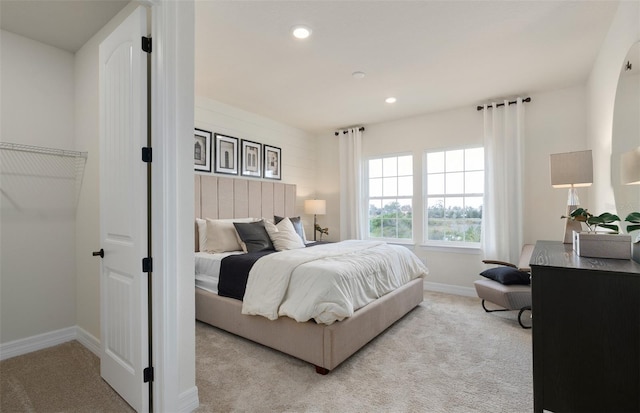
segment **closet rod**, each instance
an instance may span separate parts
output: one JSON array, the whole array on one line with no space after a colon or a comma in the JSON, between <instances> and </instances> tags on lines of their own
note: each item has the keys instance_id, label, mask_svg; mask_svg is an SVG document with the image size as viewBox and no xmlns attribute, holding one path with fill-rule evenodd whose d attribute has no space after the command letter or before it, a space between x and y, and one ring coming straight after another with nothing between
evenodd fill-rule
<instances>
[{"instance_id":1,"label":"closet rod","mask_svg":"<svg viewBox=\"0 0 640 413\"><path fill-rule=\"evenodd\" d=\"M361 127L357 129L361 132L362 132L366 129L363 127ZM340 132L341 131L338 131L334 132L335 136L338 136ZM346 130L342 130L343 135L344 134L348 133L348 131Z\"/></svg>"},{"instance_id":2,"label":"closet rod","mask_svg":"<svg viewBox=\"0 0 640 413\"><path fill-rule=\"evenodd\" d=\"M19 144L3 142L0 142L0 149L18 151L34 153L50 155L70 157L78 157L87 158L87 152L83 152L66 150L51 148Z\"/></svg>"},{"instance_id":3,"label":"closet rod","mask_svg":"<svg viewBox=\"0 0 640 413\"><path fill-rule=\"evenodd\" d=\"M528 97L522 100L523 103L532 101L531 100L531 99L532 98ZM479 111L483 110L484 106L477 106L477 111ZM518 102L516 101L509 101L508 104L510 105L515 104ZM496 107L504 106L506 104L502 103L498 103L497 105L496 103ZM493 107L494 106L488 106L489 109Z\"/></svg>"}]
</instances>

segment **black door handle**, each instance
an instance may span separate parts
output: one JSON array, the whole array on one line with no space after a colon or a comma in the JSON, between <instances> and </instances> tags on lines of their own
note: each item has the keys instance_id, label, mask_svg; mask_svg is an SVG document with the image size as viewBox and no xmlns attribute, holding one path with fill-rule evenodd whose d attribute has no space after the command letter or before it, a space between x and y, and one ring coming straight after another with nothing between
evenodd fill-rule
<instances>
[{"instance_id":1,"label":"black door handle","mask_svg":"<svg viewBox=\"0 0 640 413\"><path fill-rule=\"evenodd\" d=\"M101 256L99 257L104 258L104 250L102 249L98 250L100 251L96 251L92 252L92 256Z\"/></svg>"}]
</instances>

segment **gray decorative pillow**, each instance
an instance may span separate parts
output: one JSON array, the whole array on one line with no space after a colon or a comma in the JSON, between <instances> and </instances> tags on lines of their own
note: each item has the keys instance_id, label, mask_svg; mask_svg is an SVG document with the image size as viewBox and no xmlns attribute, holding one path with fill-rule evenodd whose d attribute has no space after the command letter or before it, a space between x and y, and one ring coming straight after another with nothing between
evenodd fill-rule
<instances>
[{"instance_id":1,"label":"gray decorative pillow","mask_svg":"<svg viewBox=\"0 0 640 413\"><path fill-rule=\"evenodd\" d=\"M303 242L306 242L304 230L301 218L300 219L300 216L296 217L289 217L289 219L293 225L296 232L299 235ZM276 225L286 217L276 216L274 216L274 224L277 224Z\"/></svg>"},{"instance_id":2,"label":"gray decorative pillow","mask_svg":"<svg viewBox=\"0 0 640 413\"><path fill-rule=\"evenodd\" d=\"M265 220L265 227L270 237L276 251L281 251L293 249L304 248L305 244L296 232L292 223L288 218L285 218L276 225Z\"/></svg>"},{"instance_id":3,"label":"gray decorative pillow","mask_svg":"<svg viewBox=\"0 0 640 413\"><path fill-rule=\"evenodd\" d=\"M270 238L265 228L263 220L255 222L247 223L233 223L244 251L247 252L255 252L267 250L274 250L274 247Z\"/></svg>"}]
</instances>

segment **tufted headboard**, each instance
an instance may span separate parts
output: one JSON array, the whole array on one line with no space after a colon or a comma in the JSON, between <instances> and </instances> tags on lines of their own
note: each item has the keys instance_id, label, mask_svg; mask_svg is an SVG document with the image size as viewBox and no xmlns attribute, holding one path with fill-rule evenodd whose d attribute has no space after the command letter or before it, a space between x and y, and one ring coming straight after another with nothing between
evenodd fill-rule
<instances>
[{"instance_id":1,"label":"tufted headboard","mask_svg":"<svg viewBox=\"0 0 640 413\"><path fill-rule=\"evenodd\" d=\"M262 181L206 175L194 174L194 180L195 186L194 190L195 198L195 218L202 218L222 219L251 217L272 219L274 215L287 216L294 216L296 203L296 185L277 182ZM197 227L196 229L196 250L198 245Z\"/></svg>"}]
</instances>

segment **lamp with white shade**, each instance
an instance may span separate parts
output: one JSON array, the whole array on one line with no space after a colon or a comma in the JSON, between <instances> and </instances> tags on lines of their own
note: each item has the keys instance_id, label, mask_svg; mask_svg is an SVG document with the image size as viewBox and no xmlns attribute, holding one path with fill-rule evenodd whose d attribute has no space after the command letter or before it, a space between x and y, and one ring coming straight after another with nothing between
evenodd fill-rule
<instances>
[{"instance_id":1,"label":"lamp with white shade","mask_svg":"<svg viewBox=\"0 0 640 413\"><path fill-rule=\"evenodd\" d=\"M313 200L305 200L304 206L304 210L306 214L314 214L314 242L316 239L317 215L326 215L326 200L321 200L315 199Z\"/></svg>"},{"instance_id":2,"label":"lamp with white shade","mask_svg":"<svg viewBox=\"0 0 640 413\"><path fill-rule=\"evenodd\" d=\"M620 169L621 171L621 183L625 185L636 185L640 184L640 147L633 150L622 154L621 157Z\"/></svg>"},{"instance_id":3,"label":"lamp with white shade","mask_svg":"<svg viewBox=\"0 0 640 413\"><path fill-rule=\"evenodd\" d=\"M576 188L590 186L593 182L593 171L592 150L579 151L553 154L550 155L550 167L551 183L554 188L569 188L567 207L567 217L574 210L578 208L580 202L577 193ZM574 230L580 232L582 228L581 223L570 219L566 219L564 239L563 243L573 243L572 234Z\"/></svg>"}]
</instances>

